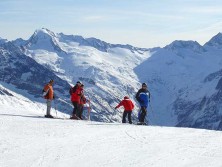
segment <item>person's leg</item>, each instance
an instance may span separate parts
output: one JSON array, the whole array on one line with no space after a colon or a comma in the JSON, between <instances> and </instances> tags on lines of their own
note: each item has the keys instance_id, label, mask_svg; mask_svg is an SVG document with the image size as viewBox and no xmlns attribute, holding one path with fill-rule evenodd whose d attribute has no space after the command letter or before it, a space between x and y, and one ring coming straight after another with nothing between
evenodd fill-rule
<instances>
[{"instance_id":1,"label":"person's leg","mask_svg":"<svg viewBox=\"0 0 222 167\"><path fill-rule=\"evenodd\" d=\"M130 124L132 124L131 115L132 112L128 112L128 120Z\"/></svg>"},{"instance_id":2,"label":"person's leg","mask_svg":"<svg viewBox=\"0 0 222 167\"><path fill-rule=\"evenodd\" d=\"M140 122L144 123L144 122L146 115L147 111L146 107L141 107L141 113L140 118Z\"/></svg>"},{"instance_id":3,"label":"person's leg","mask_svg":"<svg viewBox=\"0 0 222 167\"><path fill-rule=\"evenodd\" d=\"M78 108L78 103L76 102L72 102L73 106L74 106L73 111L72 115L73 113L73 116L77 114Z\"/></svg>"},{"instance_id":4,"label":"person's leg","mask_svg":"<svg viewBox=\"0 0 222 167\"><path fill-rule=\"evenodd\" d=\"M127 112L124 111L122 121L122 123L126 123L126 118Z\"/></svg>"},{"instance_id":5,"label":"person's leg","mask_svg":"<svg viewBox=\"0 0 222 167\"><path fill-rule=\"evenodd\" d=\"M80 104L79 107L79 112L77 116L81 119L82 119L83 107L84 106Z\"/></svg>"},{"instance_id":6,"label":"person's leg","mask_svg":"<svg viewBox=\"0 0 222 167\"><path fill-rule=\"evenodd\" d=\"M138 113L138 120L140 123L141 119L141 111L142 113L141 109L141 107Z\"/></svg>"},{"instance_id":7,"label":"person's leg","mask_svg":"<svg viewBox=\"0 0 222 167\"><path fill-rule=\"evenodd\" d=\"M52 100L47 99L47 111L46 115L50 115L51 105Z\"/></svg>"}]
</instances>

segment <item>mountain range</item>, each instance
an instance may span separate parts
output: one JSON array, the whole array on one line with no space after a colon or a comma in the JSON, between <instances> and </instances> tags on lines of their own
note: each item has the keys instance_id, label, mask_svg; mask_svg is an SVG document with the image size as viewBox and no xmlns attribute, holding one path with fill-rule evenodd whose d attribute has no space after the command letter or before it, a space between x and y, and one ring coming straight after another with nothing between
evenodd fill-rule
<instances>
[{"instance_id":1,"label":"mountain range","mask_svg":"<svg viewBox=\"0 0 222 167\"><path fill-rule=\"evenodd\" d=\"M123 97L127 95L136 103L134 97L136 93L141 87L141 82L147 82L151 95L151 104L148 109L148 121L150 125L189 127L222 130L222 108L221 104L222 84L222 35L220 32L202 46L197 41L185 41L177 40L162 48L140 48L129 45L113 44L108 43L95 38L85 38L81 36L70 35L66 35L62 33L56 33L44 28L35 31L33 35L27 40L19 39L12 41L0 38L0 83L4 89L0 88L0 94L6 96L13 96L13 93L5 93L11 91L22 95L38 103L43 103L44 101L41 96L41 92L43 85L51 79L55 80L55 89L57 109L61 112L70 114L72 110L68 92L70 86L75 84L79 80L85 84L85 93L92 103L92 120L106 122L121 122L122 110L114 110L114 108ZM138 104L132 115L135 122L138 109Z\"/></svg>"}]
</instances>

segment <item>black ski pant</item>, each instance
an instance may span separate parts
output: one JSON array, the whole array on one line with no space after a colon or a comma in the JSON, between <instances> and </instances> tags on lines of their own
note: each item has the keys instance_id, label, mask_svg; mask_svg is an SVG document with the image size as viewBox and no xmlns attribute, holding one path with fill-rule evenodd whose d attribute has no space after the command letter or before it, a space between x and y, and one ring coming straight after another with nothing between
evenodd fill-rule
<instances>
[{"instance_id":1,"label":"black ski pant","mask_svg":"<svg viewBox=\"0 0 222 167\"><path fill-rule=\"evenodd\" d=\"M78 102L72 102L73 106L74 106L72 115L74 116L75 115L79 112L79 106Z\"/></svg>"},{"instance_id":2,"label":"black ski pant","mask_svg":"<svg viewBox=\"0 0 222 167\"><path fill-rule=\"evenodd\" d=\"M139 122L144 122L145 120L145 119L147 112L147 107L141 106L141 113L139 118Z\"/></svg>"},{"instance_id":3,"label":"black ski pant","mask_svg":"<svg viewBox=\"0 0 222 167\"><path fill-rule=\"evenodd\" d=\"M132 111L124 111L122 121L122 123L126 123L126 117L128 114L128 120L130 124L132 124L131 115Z\"/></svg>"}]
</instances>

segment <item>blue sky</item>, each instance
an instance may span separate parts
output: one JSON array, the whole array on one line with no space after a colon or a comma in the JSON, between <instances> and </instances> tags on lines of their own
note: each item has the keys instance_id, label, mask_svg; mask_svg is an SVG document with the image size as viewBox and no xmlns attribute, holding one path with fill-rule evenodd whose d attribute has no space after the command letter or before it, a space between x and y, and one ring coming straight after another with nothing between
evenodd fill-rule
<instances>
[{"instance_id":1,"label":"blue sky","mask_svg":"<svg viewBox=\"0 0 222 167\"><path fill-rule=\"evenodd\" d=\"M82 35L84 37L95 37L110 43L130 44L136 46L149 48L159 46L163 47L175 40L195 40L202 44L206 42L213 36L222 31L222 0L0 0L0 37L5 39L12 40L20 37L24 39L28 39L33 34L36 29L47 28L56 33L62 32L65 34Z\"/></svg>"}]
</instances>

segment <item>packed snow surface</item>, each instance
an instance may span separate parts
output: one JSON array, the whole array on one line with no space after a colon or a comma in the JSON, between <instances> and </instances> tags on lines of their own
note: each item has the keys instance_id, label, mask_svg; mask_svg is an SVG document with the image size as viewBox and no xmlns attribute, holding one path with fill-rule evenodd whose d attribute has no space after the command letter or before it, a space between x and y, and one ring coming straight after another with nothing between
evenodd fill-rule
<instances>
[{"instance_id":1,"label":"packed snow surface","mask_svg":"<svg viewBox=\"0 0 222 167\"><path fill-rule=\"evenodd\" d=\"M84 121L57 119L48 119L43 117L45 107L44 105L32 102L22 97L13 97L0 94L0 167L40 167L64 167L68 166L89 167L102 167L106 166L113 167L129 167L131 166L140 167L221 167L222 165L222 131L216 131L180 128L175 128L151 126L143 126L115 123L102 123L90 121ZM56 116L53 108L52 113ZM57 116L61 116L58 112Z\"/></svg>"}]
</instances>

